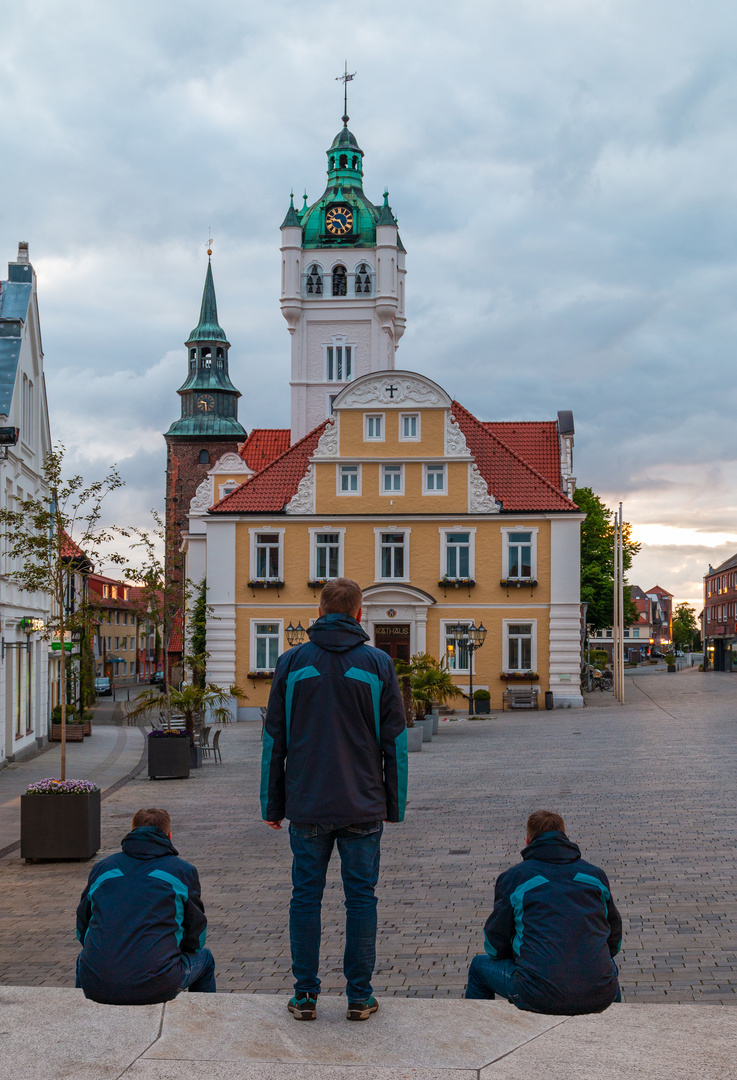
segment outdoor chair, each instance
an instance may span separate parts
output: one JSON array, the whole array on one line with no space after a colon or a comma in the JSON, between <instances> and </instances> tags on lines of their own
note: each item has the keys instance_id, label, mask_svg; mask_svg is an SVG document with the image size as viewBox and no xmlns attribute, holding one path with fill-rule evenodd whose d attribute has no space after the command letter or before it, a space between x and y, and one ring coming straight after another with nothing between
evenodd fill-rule
<instances>
[{"instance_id":1,"label":"outdoor chair","mask_svg":"<svg viewBox=\"0 0 737 1080\"><path fill-rule=\"evenodd\" d=\"M209 751L210 747L209 740L211 728L212 726L202 726L199 732L199 744L202 748L203 756L206 756L206 751Z\"/></svg>"},{"instance_id":2,"label":"outdoor chair","mask_svg":"<svg viewBox=\"0 0 737 1080\"><path fill-rule=\"evenodd\" d=\"M503 712L506 708L513 709L538 709L539 688L508 688L504 691L503 698Z\"/></svg>"},{"instance_id":3,"label":"outdoor chair","mask_svg":"<svg viewBox=\"0 0 737 1080\"><path fill-rule=\"evenodd\" d=\"M219 739L222 731L219 728L215 733L213 737L212 747L207 748L211 751L216 764L218 761L222 764L222 755L219 746Z\"/></svg>"}]
</instances>

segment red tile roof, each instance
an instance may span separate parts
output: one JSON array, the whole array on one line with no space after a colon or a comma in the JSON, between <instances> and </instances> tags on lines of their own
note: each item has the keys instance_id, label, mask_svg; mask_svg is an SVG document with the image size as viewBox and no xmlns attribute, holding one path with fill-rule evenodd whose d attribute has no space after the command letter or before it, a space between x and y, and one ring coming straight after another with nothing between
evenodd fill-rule
<instances>
[{"instance_id":1,"label":"red tile roof","mask_svg":"<svg viewBox=\"0 0 737 1080\"><path fill-rule=\"evenodd\" d=\"M247 482L226 496L211 508L211 512L247 513L254 512L280 512L296 493L300 481L306 473L309 461L328 422L325 421L280 455Z\"/></svg>"},{"instance_id":2,"label":"red tile roof","mask_svg":"<svg viewBox=\"0 0 737 1080\"><path fill-rule=\"evenodd\" d=\"M183 651L183 614L182 609L178 609L174 617L169 641L168 654L181 654Z\"/></svg>"},{"instance_id":3,"label":"red tile roof","mask_svg":"<svg viewBox=\"0 0 737 1080\"><path fill-rule=\"evenodd\" d=\"M240 449L240 455L249 467L255 472L259 472L288 449L290 445L290 429L253 429L247 439Z\"/></svg>"},{"instance_id":4,"label":"red tile roof","mask_svg":"<svg viewBox=\"0 0 737 1080\"><path fill-rule=\"evenodd\" d=\"M557 423L553 421L541 421L539 422L484 422L484 427L494 435L510 449L557 488L561 487L560 460L560 449Z\"/></svg>"},{"instance_id":5,"label":"red tile roof","mask_svg":"<svg viewBox=\"0 0 737 1080\"><path fill-rule=\"evenodd\" d=\"M61 554L63 558L85 557L84 553L80 547L72 540L66 532L64 532L62 541Z\"/></svg>"},{"instance_id":6,"label":"red tile roof","mask_svg":"<svg viewBox=\"0 0 737 1080\"><path fill-rule=\"evenodd\" d=\"M489 425L478 420L455 400L452 405L453 414L465 436L466 441L491 494L501 502L503 511L559 510L570 511L577 509L574 503L561 492L559 484L555 484L511 449L489 429ZM536 425L528 424L530 428Z\"/></svg>"}]
</instances>

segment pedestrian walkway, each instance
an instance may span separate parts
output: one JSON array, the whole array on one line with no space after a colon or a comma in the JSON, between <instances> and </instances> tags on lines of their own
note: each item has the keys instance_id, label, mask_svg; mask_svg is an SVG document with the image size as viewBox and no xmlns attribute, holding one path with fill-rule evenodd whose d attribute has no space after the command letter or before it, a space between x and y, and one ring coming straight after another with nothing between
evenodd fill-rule
<instances>
[{"instance_id":1,"label":"pedestrian walkway","mask_svg":"<svg viewBox=\"0 0 737 1080\"><path fill-rule=\"evenodd\" d=\"M68 778L94 781L103 791L133 771L140 762L145 746L143 733L138 727L116 726L92 723L92 735L85 738L83 743L66 743L66 774ZM20 797L30 783L49 777L59 777L61 750L59 743L52 743L33 758L9 765L0 771L0 852L20 839Z\"/></svg>"}]
</instances>

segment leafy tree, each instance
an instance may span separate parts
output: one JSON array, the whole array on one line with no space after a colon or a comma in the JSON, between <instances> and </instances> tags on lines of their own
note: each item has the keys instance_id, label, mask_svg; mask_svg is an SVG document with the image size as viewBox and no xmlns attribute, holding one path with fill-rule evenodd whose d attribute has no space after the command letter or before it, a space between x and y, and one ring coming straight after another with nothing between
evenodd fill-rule
<instances>
[{"instance_id":1,"label":"leafy tree","mask_svg":"<svg viewBox=\"0 0 737 1080\"><path fill-rule=\"evenodd\" d=\"M66 778L67 657L65 644L75 633L82 636L81 649L88 647L83 638L90 622L88 605L74 595L77 575L89 573L94 563L102 561L101 546L107 544L123 531L102 527L101 522L103 501L107 495L124 484L113 465L104 479L87 485L80 474L64 479L63 470L65 447L59 443L44 455L41 473L45 495L14 500L15 505L0 509L0 525L9 566L5 574L25 591L46 593L50 596L52 613L45 629L46 639L57 635L61 646L60 656L62 693L60 702L61 736L60 780ZM114 552L106 554L104 561L121 564L124 557Z\"/></svg>"},{"instance_id":2,"label":"leafy tree","mask_svg":"<svg viewBox=\"0 0 737 1080\"><path fill-rule=\"evenodd\" d=\"M699 629L694 608L687 603L683 602L677 605L672 622L672 637L674 645L680 649L692 649L694 641L699 635Z\"/></svg>"},{"instance_id":3,"label":"leafy tree","mask_svg":"<svg viewBox=\"0 0 737 1080\"><path fill-rule=\"evenodd\" d=\"M573 498L575 502L587 516L581 527L581 601L587 604L587 622L599 629L611 627L613 623L613 606L614 584L613 568L614 554L614 514L589 487L575 489ZM640 551L640 544L632 540L630 523L623 522L624 543L623 558L624 572L631 568L633 557ZM625 623L636 623L638 616L636 606L629 598L625 576Z\"/></svg>"},{"instance_id":4,"label":"leafy tree","mask_svg":"<svg viewBox=\"0 0 737 1080\"><path fill-rule=\"evenodd\" d=\"M206 664L209 654L207 650L206 631L208 612L206 579L203 579L197 589L189 620L190 636L189 646L191 654L185 658L192 671L192 679L195 686L204 688L206 680Z\"/></svg>"}]
</instances>

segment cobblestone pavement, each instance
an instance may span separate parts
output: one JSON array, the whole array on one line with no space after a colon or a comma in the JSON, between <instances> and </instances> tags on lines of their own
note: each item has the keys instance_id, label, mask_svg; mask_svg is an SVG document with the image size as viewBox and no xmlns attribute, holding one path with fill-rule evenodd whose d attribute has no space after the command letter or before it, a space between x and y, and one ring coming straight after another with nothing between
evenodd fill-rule
<instances>
[{"instance_id":1,"label":"cobblestone pavement","mask_svg":"<svg viewBox=\"0 0 737 1080\"><path fill-rule=\"evenodd\" d=\"M737 1003L737 813L734 802L737 749L737 677L691 670L627 681L628 705L569 711L506 714L479 721L446 722L430 746L410 758L410 800L405 824L386 827L383 848L376 989L379 993L422 996L461 996L468 962L481 947L483 922L491 908L495 875L518 859L527 814L541 806L559 810L586 857L606 868L626 926L620 974L626 1001ZM260 822L257 797L260 745L258 724L226 726L221 739L224 765L209 763L188 781L149 781L139 776L103 803L103 855L115 850L135 808L162 804L172 812L175 844L199 868L210 924L209 942L218 961L218 987L224 991L287 993L291 988L287 926L290 863L287 831L274 832ZM0 860L0 983L72 986L75 955L74 909L90 867L86 864L23 865L17 855ZM342 990L342 901L337 866L332 866L324 904L323 989Z\"/></svg>"}]
</instances>

